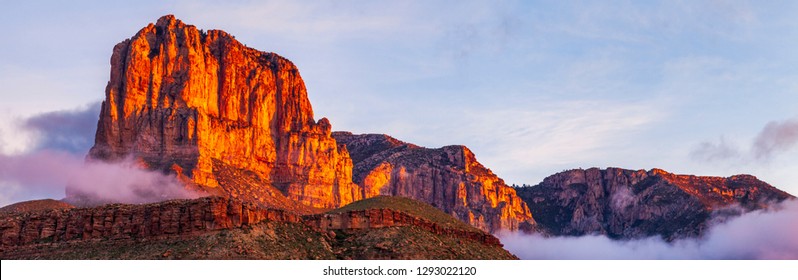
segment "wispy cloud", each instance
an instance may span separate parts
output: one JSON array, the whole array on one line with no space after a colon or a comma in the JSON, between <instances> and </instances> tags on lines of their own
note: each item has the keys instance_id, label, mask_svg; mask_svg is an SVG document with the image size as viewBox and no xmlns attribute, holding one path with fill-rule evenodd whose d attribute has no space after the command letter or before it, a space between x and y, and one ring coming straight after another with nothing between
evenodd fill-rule
<instances>
[{"instance_id":1,"label":"wispy cloud","mask_svg":"<svg viewBox=\"0 0 798 280\"><path fill-rule=\"evenodd\" d=\"M639 130L662 116L654 113L648 106L641 104L611 104L604 102L583 102L568 102L552 106L539 111L507 111L494 116L472 115L477 131L506 140L511 147L499 147L498 150L513 150L515 159L521 161L544 161L554 164L565 162L577 163L602 154L601 148L620 142L631 133Z\"/></svg>"},{"instance_id":2,"label":"wispy cloud","mask_svg":"<svg viewBox=\"0 0 798 280\"><path fill-rule=\"evenodd\" d=\"M488 106L478 111L466 111L455 106L449 108L432 106L427 110L422 110L419 117L429 120L425 122L409 120L378 121L374 125L374 131L389 134L403 140L430 147L457 144L466 145L474 151L481 162L501 175L516 178L537 177L542 178L564 168L580 167L586 164L606 163L606 158L617 157L621 154L634 154L639 151L628 148L637 144L640 134L650 129L667 116L661 108L662 104L629 102L625 103L594 100L590 101L542 102L525 106L492 107ZM536 183L527 181L513 181L517 183Z\"/></svg>"},{"instance_id":3,"label":"wispy cloud","mask_svg":"<svg viewBox=\"0 0 798 280\"><path fill-rule=\"evenodd\" d=\"M752 147L752 152L755 158L761 160L767 160L782 153L790 150L797 146L798 146L798 118L781 121L774 121L767 124L757 136Z\"/></svg>"},{"instance_id":4,"label":"wispy cloud","mask_svg":"<svg viewBox=\"0 0 798 280\"><path fill-rule=\"evenodd\" d=\"M81 154L85 154L92 145L94 141L94 137L100 109L100 102L88 104L78 109L49 112L33 116L23 120L20 125L25 130L32 132L35 140L34 149L50 149L67 151L72 153Z\"/></svg>"},{"instance_id":5,"label":"wispy cloud","mask_svg":"<svg viewBox=\"0 0 798 280\"><path fill-rule=\"evenodd\" d=\"M52 198L59 199L65 196L65 186L79 193L88 195L94 199L101 201L121 203L146 203L178 198L196 198L198 194L185 188L175 177L143 169L132 159L111 163L96 161L84 162L84 157L64 151L52 150L41 150L33 152L10 156L0 154L0 203L4 204L25 200L40 198Z\"/></svg>"},{"instance_id":6,"label":"wispy cloud","mask_svg":"<svg viewBox=\"0 0 798 280\"><path fill-rule=\"evenodd\" d=\"M198 197L196 193L187 189L172 176L144 169L132 159L111 163L84 160L86 153L93 143L99 112L99 103L92 103L76 109L48 112L21 119L18 124L23 130L31 132L31 140L27 148L15 154L5 154L0 152L0 204L4 205L10 203L29 199L50 198L60 199L64 197L66 187L102 201L126 203L139 203L159 201L165 199Z\"/></svg>"},{"instance_id":7,"label":"wispy cloud","mask_svg":"<svg viewBox=\"0 0 798 280\"><path fill-rule=\"evenodd\" d=\"M757 135L747 150L741 149L726 142L725 138L721 137L718 142L713 142L709 141L703 142L694 147L690 153L691 157L697 160L707 162L731 162L736 164L756 162L761 163L766 163L791 151L798 145L798 118L769 122Z\"/></svg>"},{"instance_id":8,"label":"wispy cloud","mask_svg":"<svg viewBox=\"0 0 798 280\"><path fill-rule=\"evenodd\" d=\"M798 232L798 201L790 200L782 203L775 209L754 211L712 226L702 239L683 239L668 243L658 238L651 238L627 241L616 241L603 236L563 237L543 237L539 235L527 235L520 233L503 233L499 236L508 250L523 259L798 259L798 239L793 238Z\"/></svg>"},{"instance_id":9,"label":"wispy cloud","mask_svg":"<svg viewBox=\"0 0 798 280\"><path fill-rule=\"evenodd\" d=\"M724 136L719 138L718 142L706 141L701 143L694 147L690 154L691 157L696 160L709 162L723 160L727 160L740 157L741 153L738 147L728 143Z\"/></svg>"}]
</instances>

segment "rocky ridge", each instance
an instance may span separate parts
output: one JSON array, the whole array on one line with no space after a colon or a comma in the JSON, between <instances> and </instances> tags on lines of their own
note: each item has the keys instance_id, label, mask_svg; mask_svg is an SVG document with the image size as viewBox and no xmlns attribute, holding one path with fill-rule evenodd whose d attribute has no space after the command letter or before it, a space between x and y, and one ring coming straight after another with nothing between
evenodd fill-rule
<instances>
[{"instance_id":1,"label":"rocky ridge","mask_svg":"<svg viewBox=\"0 0 798 280\"><path fill-rule=\"evenodd\" d=\"M392 231L396 228L411 228L414 232L422 231L435 236L468 242L489 251L501 250L502 245L497 238L475 229L460 229L447 226L391 208L377 208L302 216L281 209L263 209L254 204L220 197L206 197L192 200L176 200L159 203L141 205L115 204L91 208L59 209L0 215L0 255L3 259L24 257L25 253L46 251L45 247L73 246L69 244L104 244L111 241L127 246L167 239L175 241L195 239L216 232L259 227L266 223L298 228L303 231L311 231L333 243L337 231L340 236L360 236L376 229ZM277 244L281 242L303 242L287 240L276 240Z\"/></svg>"},{"instance_id":2,"label":"rocky ridge","mask_svg":"<svg viewBox=\"0 0 798 280\"><path fill-rule=\"evenodd\" d=\"M68 203L51 199L43 199L37 200L25 201L11 204L0 208L0 215L4 214L15 213L22 213L38 211L46 210L59 209L70 209L76 207Z\"/></svg>"},{"instance_id":3,"label":"rocky ridge","mask_svg":"<svg viewBox=\"0 0 798 280\"><path fill-rule=\"evenodd\" d=\"M738 215L748 211L765 208L792 196L769 185L749 175L738 175L725 178L673 174L656 168L649 171L612 168L603 169L593 168L585 170L578 169L562 172L548 177L536 186L517 188L518 194L529 206L540 228L552 235L576 235L599 234L618 239L632 239L659 235L668 240L686 237L696 237L701 235L713 219L720 215Z\"/></svg>"},{"instance_id":4,"label":"rocky ridge","mask_svg":"<svg viewBox=\"0 0 798 280\"><path fill-rule=\"evenodd\" d=\"M535 222L527 206L516 194L515 190L507 185L491 171L478 162L474 154L466 146L447 146L436 149L430 149L403 142L386 135L371 134L357 135L347 132L333 132L333 138L346 146L354 162L353 176L356 183L363 187L364 197L384 195L408 197L428 203L474 226L489 232L501 230L516 230L520 227L531 227Z\"/></svg>"}]
</instances>

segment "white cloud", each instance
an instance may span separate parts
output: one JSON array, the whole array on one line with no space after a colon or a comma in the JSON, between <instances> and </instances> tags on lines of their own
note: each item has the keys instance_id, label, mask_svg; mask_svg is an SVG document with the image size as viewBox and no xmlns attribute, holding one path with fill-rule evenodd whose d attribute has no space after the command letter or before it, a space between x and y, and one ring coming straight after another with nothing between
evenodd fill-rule
<instances>
[{"instance_id":1,"label":"white cloud","mask_svg":"<svg viewBox=\"0 0 798 280\"><path fill-rule=\"evenodd\" d=\"M74 190L102 201L125 203L146 203L178 198L195 198L199 195L188 189L173 176L141 168L138 163L131 159L113 163L97 161L84 162L83 156L55 150L42 150L11 156L0 154L0 202L15 202L27 200L47 198L62 199L67 186Z\"/></svg>"},{"instance_id":2,"label":"white cloud","mask_svg":"<svg viewBox=\"0 0 798 280\"><path fill-rule=\"evenodd\" d=\"M761 160L766 160L783 153L789 151L798 145L798 118L788 119L790 120L769 122L756 137L752 147L752 152L755 158Z\"/></svg>"},{"instance_id":3,"label":"white cloud","mask_svg":"<svg viewBox=\"0 0 798 280\"><path fill-rule=\"evenodd\" d=\"M768 163L775 158L790 155L792 150L798 145L798 118L793 118L780 121L772 121L767 123L755 137L747 150L743 150L727 142L723 136L717 143L708 141L703 142L693 148L691 155L695 159L706 162L717 162L736 165L745 164L759 164Z\"/></svg>"},{"instance_id":4,"label":"white cloud","mask_svg":"<svg viewBox=\"0 0 798 280\"><path fill-rule=\"evenodd\" d=\"M604 236L562 237L543 237L539 235L527 235L520 233L503 233L499 236L507 249L523 259L798 259L798 239L794 238L798 233L798 200L784 201L780 206L770 210L759 210L728 220L724 223L712 226L706 236L700 239L683 239L668 243L656 237L627 241L612 240Z\"/></svg>"},{"instance_id":5,"label":"white cloud","mask_svg":"<svg viewBox=\"0 0 798 280\"><path fill-rule=\"evenodd\" d=\"M717 142L706 141L699 144L690 152L690 156L694 159L701 161L711 162L720 160L723 161L731 159L739 159L741 156L741 152L737 146L727 141L722 135Z\"/></svg>"},{"instance_id":6,"label":"white cloud","mask_svg":"<svg viewBox=\"0 0 798 280\"><path fill-rule=\"evenodd\" d=\"M755 174L761 179L783 190L793 194L798 193L798 175L794 171L798 166L796 159L798 154L798 119L791 118L778 121L771 121L764 125L754 137L737 137L740 138L751 138L741 146L721 136L718 141L704 141L691 147L689 152L692 162L685 162L682 167L692 166L693 170L725 176L732 174Z\"/></svg>"},{"instance_id":7,"label":"white cloud","mask_svg":"<svg viewBox=\"0 0 798 280\"><path fill-rule=\"evenodd\" d=\"M0 154L18 154L30 149L33 136L30 132L26 132L18 127L18 123L19 119L14 117L11 110L6 110L3 114L5 118L0 119Z\"/></svg>"}]
</instances>

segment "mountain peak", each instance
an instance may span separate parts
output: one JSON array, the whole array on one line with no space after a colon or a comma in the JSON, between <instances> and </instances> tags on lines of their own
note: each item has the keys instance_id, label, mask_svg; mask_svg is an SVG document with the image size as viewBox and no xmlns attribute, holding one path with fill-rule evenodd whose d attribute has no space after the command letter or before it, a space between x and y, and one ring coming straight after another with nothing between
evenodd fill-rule
<instances>
[{"instance_id":1,"label":"mountain peak","mask_svg":"<svg viewBox=\"0 0 798 280\"><path fill-rule=\"evenodd\" d=\"M134 36L118 44L111 59L111 77L106 88L106 97L103 103L94 146L90 151L89 158L110 161L133 157L144 162L149 168L175 174L184 174L192 184L213 193L224 193L237 198L267 204L276 200L293 200L310 207L333 208L359 199L361 192L351 179L351 161L346 151L339 151L335 140L330 136L331 124L325 119L315 121L304 83L295 65L279 55L248 48L222 31L211 31L206 34L170 15L166 15L141 30ZM88 195L68 191L68 196Z\"/></svg>"},{"instance_id":2,"label":"mountain peak","mask_svg":"<svg viewBox=\"0 0 798 280\"><path fill-rule=\"evenodd\" d=\"M172 14L168 14L161 17L156 21L155 26L162 27L168 27L178 25L184 25L182 21L178 19L173 15Z\"/></svg>"},{"instance_id":3,"label":"mountain peak","mask_svg":"<svg viewBox=\"0 0 798 280\"><path fill-rule=\"evenodd\" d=\"M672 174L662 169L656 168L652 168L649 172L650 174L655 175L670 175Z\"/></svg>"},{"instance_id":4,"label":"mountain peak","mask_svg":"<svg viewBox=\"0 0 798 280\"><path fill-rule=\"evenodd\" d=\"M161 16L156 22L156 26L167 26L172 25L176 23L178 23L182 24L182 21L178 19L172 14L166 14L168 15Z\"/></svg>"},{"instance_id":5,"label":"mountain peak","mask_svg":"<svg viewBox=\"0 0 798 280\"><path fill-rule=\"evenodd\" d=\"M383 195L410 197L432 205L461 220L486 231L515 230L524 227L531 227L535 222L528 208L516 194L514 189L506 185L504 181L478 162L474 154L467 147L460 145L453 145L435 149L426 148L404 142L383 134L367 134L357 135L347 132L336 132L332 134L339 143L345 144L354 162L353 179L364 189L364 197Z\"/></svg>"}]
</instances>

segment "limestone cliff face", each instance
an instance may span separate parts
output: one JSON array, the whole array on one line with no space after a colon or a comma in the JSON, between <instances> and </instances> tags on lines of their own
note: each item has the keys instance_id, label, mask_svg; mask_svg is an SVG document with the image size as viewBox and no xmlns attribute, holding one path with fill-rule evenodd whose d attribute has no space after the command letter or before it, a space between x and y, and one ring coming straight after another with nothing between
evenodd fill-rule
<instances>
[{"instance_id":1,"label":"limestone cliff face","mask_svg":"<svg viewBox=\"0 0 798 280\"><path fill-rule=\"evenodd\" d=\"M464 146L448 146L437 149L429 149L402 142L386 135L356 135L346 132L334 132L333 135L339 143L345 144L354 162L354 179L363 189L363 197L367 198L382 195L410 197L430 204L457 218L485 231L492 232L502 229L515 230L521 227L534 225L535 221L526 205L516 194L515 190L478 162L472 152Z\"/></svg>"},{"instance_id":2,"label":"limestone cliff face","mask_svg":"<svg viewBox=\"0 0 798 280\"><path fill-rule=\"evenodd\" d=\"M111 73L98 124L95 143L88 158L111 161L132 157L142 160L149 168L173 173L200 186L232 194L238 183L237 178L220 178L220 170L245 170L257 181L279 190L282 195L308 206L330 208L340 206L361 198L363 192L352 181L352 163L346 150L339 146L330 134L331 126L327 118L315 121L304 83L296 66L288 60L273 53L262 52L245 46L223 31L215 30L204 32L171 16L165 16L141 30L134 36L116 45L111 59ZM271 189L251 185L246 198L275 196Z\"/></svg>"},{"instance_id":3,"label":"limestone cliff face","mask_svg":"<svg viewBox=\"0 0 798 280\"><path fill-rule=\"evenodd\" d=\"M519 195L529 206L541 228L553 235L572 235L601 234L620 239L638 238L659 235L669 240L684 237L700 236L710 220L720 215L735 215L744 212L768 207L771 203L784 200L792 196L748 175L739 175L726 178L671 174L659 169L649 171L612 168L604 170L592 168L585 170L579 169L562 172L548 177L539 185L517 189Z\"/></svg>"}]
</instances>

